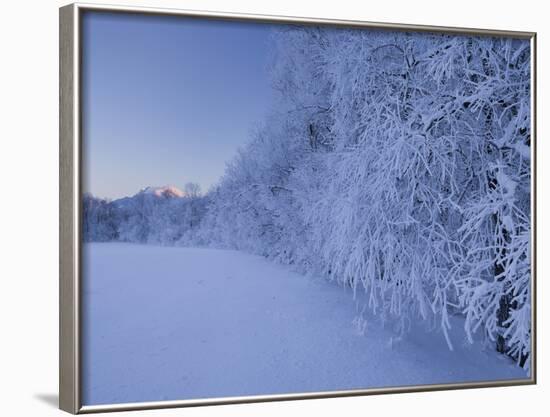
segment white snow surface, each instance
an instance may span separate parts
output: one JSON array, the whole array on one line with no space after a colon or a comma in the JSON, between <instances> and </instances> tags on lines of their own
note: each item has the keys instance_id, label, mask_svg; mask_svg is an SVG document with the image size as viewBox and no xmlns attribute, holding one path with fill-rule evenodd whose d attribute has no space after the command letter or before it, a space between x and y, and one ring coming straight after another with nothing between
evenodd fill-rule
<instances>
[{"instance_id":1,"label":"white snow surface","mask_svg":"<svg viewBox=\"0 0 550 417\"><path fill-rule=\"evenodd\" d=\"M382 387L526 378L526 372L491 348L483 349L481 342L466 343L461 319L453 318L450 335L454 344L454 351L450 351L441 335L419 327L397 343L392 330L384 328L377 319L363 312L364 301L359 298L354 306L351 291L322 279L300 275L261 257L236 251L199 248L166 247L119 243L86 243L84 247L83 312L83 402L87 405L132 402L313 392Z\"/></svg>"}]
</instances>

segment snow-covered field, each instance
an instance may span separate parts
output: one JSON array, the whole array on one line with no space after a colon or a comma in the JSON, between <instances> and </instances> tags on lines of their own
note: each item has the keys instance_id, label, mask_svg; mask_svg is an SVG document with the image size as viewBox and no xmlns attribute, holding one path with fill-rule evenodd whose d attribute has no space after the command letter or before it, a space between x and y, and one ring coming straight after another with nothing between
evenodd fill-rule
<instances>
[{"instance_id":1,"label":"snow-covered field","mask_svg":"<svg viewBox=\"0 0 550 417\"><path fill-rule=\"evenodd\" d=\"M83 402L88 405L95 404L289 393L519 378L526 378L526 373L511 362L478 344L470 345L465 342L461 320L454 319L451 335L456 349L451 352L440 334L418 328L404 340L396 342L392 331L383 327L366 313L361 316L362 302L355 306L350 291L320 279L302 276L260 257L234 251L197 248L162 247L119 243L90 243L84 245L83 324Z\"/></svg>"}]
</instances>

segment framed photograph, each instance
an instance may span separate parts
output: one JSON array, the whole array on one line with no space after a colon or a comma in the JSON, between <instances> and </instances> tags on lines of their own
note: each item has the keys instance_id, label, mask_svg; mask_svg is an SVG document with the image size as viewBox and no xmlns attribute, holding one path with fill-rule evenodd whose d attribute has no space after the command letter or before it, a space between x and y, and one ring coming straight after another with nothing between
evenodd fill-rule
<instances>
[{"instance_id":1,"label":"framed photograph","mask_svg":"<svg viewBox=\"0 0 550 417\"><path fill-rule=\"evenodd\" d=\"M60 8L60 409L76 413L530 384L536 381L535 322L535 33L94 5L73 4Z\"/></svg>"}]
</instances>

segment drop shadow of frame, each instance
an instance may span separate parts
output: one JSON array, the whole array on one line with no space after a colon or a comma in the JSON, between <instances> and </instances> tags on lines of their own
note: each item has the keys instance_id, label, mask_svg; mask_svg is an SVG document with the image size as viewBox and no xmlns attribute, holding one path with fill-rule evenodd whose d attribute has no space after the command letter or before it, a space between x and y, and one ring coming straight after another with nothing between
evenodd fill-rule
<instances>
[{"instance_id":1,"label":"drop shadow of frame","mask_svg":"<svg viewBox=\"0 0 550 417\"><path fill-rule=\"evenodd\" d=\"M51 407L53 407L57 409L59 406L59 398L58 394L48 393L37 393L39 394L34 394L34 398L47 405Z\"/></svg>"}]
</instances>

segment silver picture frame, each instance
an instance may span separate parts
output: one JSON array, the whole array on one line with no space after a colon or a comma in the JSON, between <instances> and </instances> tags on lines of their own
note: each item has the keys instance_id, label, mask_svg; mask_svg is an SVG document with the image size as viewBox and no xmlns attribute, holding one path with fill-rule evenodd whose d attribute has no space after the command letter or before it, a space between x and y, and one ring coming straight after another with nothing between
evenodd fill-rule
<instances>
[{"instance_id":1,"label":"silver picture frame","mask_svg":"<svg viewBox=\"0 0 550 417\"><path fill-rule=\"evenodd\" d=\"M498 387L535 384L537 379L536 322L536 134L537 117L536 100L536 33L513 31L415 25L278 16L182 10L161 8L119 6L79 3L75 3L60 8L59 13L59 63L60 136L59 149L59 251L59 408L73 414L100 412L199 406L290 400L295 400L397 393L489 387ZM82 150L81 56L82 44L81 22L82 14L87 11L98 11L139 14L193 17L215 19L308 25L319 25L424 32L441 32L462 35L495 36L528 39L531 45L531 125L532 132L531 145L531 238L532 270L531 274L532 298L532 349L530 378L514 380L429 385L305 393L166 401L83 406L81 399L81 244Z\"/></svg>"}]
</instances>

